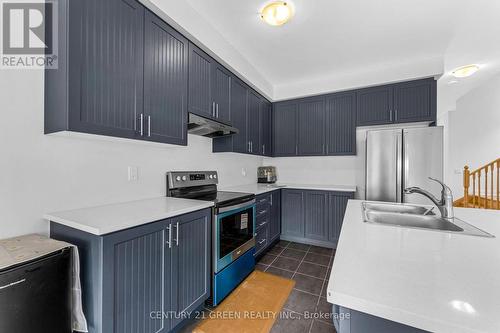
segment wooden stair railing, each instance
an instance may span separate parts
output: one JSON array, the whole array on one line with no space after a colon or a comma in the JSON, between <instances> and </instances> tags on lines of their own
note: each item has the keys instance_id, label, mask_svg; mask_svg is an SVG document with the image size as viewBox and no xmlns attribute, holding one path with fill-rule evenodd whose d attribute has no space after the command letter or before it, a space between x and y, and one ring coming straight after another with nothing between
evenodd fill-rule
<instances>
[{"instance_id":1,"label":"wooden stair railing","mask_svg":"<svg viewBox=\"0 0 500 333\"><path fill-rule=\"evenodd\" d=\"M471 172L468 166L464 167L463 177L464 197L455 202L455 206L474 208L478 208L495 209L500 210L500 198L499 194L500 188L500 158ZM471 181L472 183L472 194L470 193ZM484 191L482 192L483 186L484 184Z\"/></svg>"}]
</instances>

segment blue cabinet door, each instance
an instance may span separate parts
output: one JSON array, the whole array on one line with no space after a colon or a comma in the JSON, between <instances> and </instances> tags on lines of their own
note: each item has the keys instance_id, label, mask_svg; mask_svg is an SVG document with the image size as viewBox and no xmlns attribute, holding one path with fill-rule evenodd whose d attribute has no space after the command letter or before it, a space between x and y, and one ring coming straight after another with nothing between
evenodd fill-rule
<instances>
[{"instance_id":1,"label":"blue cabinet door","mask_svg":"<svg viewBox=\"0 0 500 333\"><path fill-rule=\"evenodd\" d=\"M433 79L426 79L401 83L394 86L394 104L395 122L400 123L424 121L435 121L436 119L437 100L436 95L436 81Z\"/></svg>"},{"instance_id":2,"label":"blue cabinet door","mask_svg":"<svg viewBox=\"0 0 500 333\"><path fill-rule=\"evenodd\" d=\"M378 125L391 123L394 121L393 108L393 86L389 85L385 86L382 86L358 90L357 93L357 101L356 105L357 111L357 125L359 126Z\"/></svg>"},{"instance_id":3,"label":"blue cabinet door","mask_svg":"<svg viewBox=\"0 0 500 333\"><path fill-rule=\"evenodd\" d=\"M325 151L325 101L323 97L316 97L302 100L299 102L297 122L297 154L300 156L313 156L324 155Z\"/></svg>"},{"instance_id":4,"label":"blue cabinet door","mask_svg":"<svg viewBox=\"0 0 500 333\"><path fill-rule=\"evenodd\" d=\"M230 124L231 120L230 113L230 98L231 76L230 72L217 62L214 62L214 73L213 75L214 81L212 85L213 89L213 96L215 104L215 118L219 121L225 123Z\"/></svg>"},{"instance_id":5,"label":"blue cabinet door","mask_svg":"<svg viewBox=\"0 0 500 333\"><path fill-rule=\"evenodd\" d=\"M173 287L171 292L172 306L177 314L186 314L193 311L209 297L210 289L210 281L211 263L210 258L211 248L210 244L211 236L211 209L196 212L184 215L169 220L172 230L172 265L169 271L172 275ZM173 318L173 328L183 320L182 316L178 316L177 318Z\"/></svg>"},{"instance_id":6,"label":"blue cabinet door","mask_svg":"<svg viewBox=\"0 0 500 333\"><path fill-rule=\"evenodd\" d=\"M60 50L68 54L66 61L69 69L66 77L53 77L65 69L52 70L48 77L49 82L46 89L58 89L58 94L64 95L65 89L69 89L67 99L69 111L66 129L79 132L129 138L139 138L138 125L138 118L143 108L143 90L144 8L139 2L132 0L87 0L83 1L73 1L69 6L68 30L61 32L61 36L68 32L67 50ZM61 119L51 119L55 122L64 122L65 118L54 110ZM67 84L56 86L62 82L67 79ZM47 96L56 96L50 91ZM60 104L59 107L66 107L66 104ZM53 112L46 109L46 113Z\"/></svg>"},{"instance_id":7,"label":"blue cabinet door","mask_svg":"<svg viewBox=\"0 0 500 333\"><path fill-rule=\"evenodd\" d=\"M272 106L269 102L264 99L261 99L260 108L260 148L259 154L263 156L272 156L271 138L272 110Z\"/></svg>"},{"instance_id":8,"label":"blue cabinet door","mask_svg":"<svg viewBox=\"0 0 500 333\"><path fill-rule=\"evenodd\" d=\"M270 243L280 237L279 236L281 231L281 193L280 189L275 191L271 192L270 199L270 214L269 231L269 235Z\"/></svg>"},{"instance_id":9,"label":"blue cabinet door","mask_svg":"<svg viewBox=\"0 0 500 333\"><path fill-rule=\"evenodd\" d=\"M337 244L340 234L347 204L349 199L354 199L354 193L334 192L330 192L328 196L328 239L331 243Z\"/></svg>"},{"instance_id":10,"label":"blue cabinet door","mask_svg":"<svg viewBox=\"0 0 500 333\"><path fill-rule=\"evenodd\" d=\"M322 191L304 191L305 209L304 219L305 231L305 238L324 241L328 240L327 197L328 192Z\"/></svg>"},{"instance_id":11,"label":"blue cabinet door","mask_svg":"<svg viewBox=\"0 0 500 333\"><path fill-rule=\"evenodd\" d=\"M304 237L304 192L301 190L293 190L284 189L282 192L281 214L282 218L282 234L286 236L299 237Z\"/></svg>"},{"instance_id":12,"label":"blue cabinet door","mask_svg":"<svg viewBox=\"0 0 500 333\"><path fill-rule=\"evenodd\" d=\"M273 131L272 135L273 153L275 157L288 156L297 156L297 123L298 103L293 101L291 102L276 103L273 107Z\"/></svg>"},{"instance_id":13,"label":"blue cabinet door","mask_svg":"<svg viewBox=\"0 0 500 333\"><path fill-rule=\"evenodd\" d=\"M249 148L249 152L255 155L259 155L261 150L260 145L260 118L261 100L259 95L252 90L249 90L248 95L247 123L247 132Z\"/></svg>"},{"instance_id":14,"label":"blue cabinet door","mask_svg":"<svg viewBox=\"0 0 500 333\"><path fill-rule=\"evenodd\" d=\"M326 155L334 156L337 155L356 155L356 92L349 92L330 95L326 97Z\"/></svg>"},{"instance_id":15,"label":"blue cabinet door","mask_svg":"<svg viewBox=\"0 0 500 333\"><path fill-rule=\"evenodd\" d=\"M144 80L144 108L143 133L147 140L158 142L187 145L187 113L188 77L188 40L181 35L150 11L146 11L145 20Z\"/></svg>"},{"instance_id":16,"label":"blue cabinet door","mask_svg":"<svg viewBox=\"0 0 500 333\"><path fill-rule=\"evenodd\" d=\"M188 111L198 115L211 118L215 118L215 103L212 94L212 86L214 73L213 68L215 61L208 55L193 44L189 42L189 86Z\"/></svg>"},{"instance_id":17,"label":"blue cabinet door","mask_svg":"<svg viewBox=\"0 0 500 333\"><path fill-rule=\"evenodd\" d=\"M172 281L169 269L165 269L171 265L171 252L165 245L167 238L167 221L162 221L112 234L103 238L103 294L103 327L102 332L134 333L139 331L148 333L167 332L172 328L172 318L161 315L172 310L170 299Z\"/></svg>"}]
</instances>

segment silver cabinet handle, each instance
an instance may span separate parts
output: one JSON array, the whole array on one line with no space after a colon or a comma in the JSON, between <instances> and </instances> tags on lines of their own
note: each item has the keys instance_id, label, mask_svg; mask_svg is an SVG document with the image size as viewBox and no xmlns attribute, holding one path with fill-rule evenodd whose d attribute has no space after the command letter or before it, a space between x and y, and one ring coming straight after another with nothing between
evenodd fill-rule
<instances>
[{"instance_id":1,"label":"silver cabinet handle","mask_svg":"<svg viewBox=\"0 0 500 333\"><path fill-rule=\"evenodd\" d=\"M172 246L172 237L171 233L172 234L171 230L172 226L169 224L167 228L168 232L168 241L165 243L167 243L169 248L173 247Z\"/></svg>"},{"instance_id":2,"label":"silver cabinet handle","mask_svg":"<svg viewBox=\"0 0 500 333\"><path fill-rule=\"evenodd\" d=\"M265 239L261 240L258 244L260 245L264 243L264 241L265 243L267 239Z\"/></svg>"},{"instance_id":3,"label":"silver cabinet handle","mask_svg":"<svg viewBox=\"0 0 500 333\"><path fill-rule=\"evenodd\" d=\"M140 117L140 136L143 136L144 132L144 116L141 112Z\"/></svg>"},{"instance_id":4,"label":"silver cabinet handle","mask_svg":"<svg viewBox=\"0 0 500 333\"><path fill-rule=\"evenodd\" d=\"M151 117L152 116L148 115L148 137L151 137Z\"/></svg>"},{"instance_id":5,"label":"silver cabinet handle","mask_svg":"<svg viewBox=\"0 0 500 333\"><path fill-rule=\"evenodd\" d=\"M259 212L259 214L263 214L267 212L267 210L263 210Z\"/></svg>"},{"instance_id":6,"label":"silver cabinet handle","mask_svg":"<svg viewBox=\"0 0 500 333\"><path fill-rule=\"evenodd\" d=\"M253 152L253 143L251 140L250 145L250 152Z\"/></svg>"},{"instance_id":7,"label":"silver cabinet handle","mask_svg":"<svg viewBox=\"0 0 500 333\"><path fill-rule=\"evenodd\" d=\"M393 121L393 111L394 110L390 109L390 121Z\"/></svg>"},{"instance_id":8,"label":"silver cabinet handle","mask_svg":"<svg viewBox=\"0 0 500 333\"><path fill-rule=\"evenodd\" d=\"M267 221L263 222L259 224L260 227L265 225L267 222Z\"/></svg>"},{"instance_id":9,"label":"silver cabinet handle","mask_svg":"<svg viewBox=\"0 0 500 333\"><path fill-rule=\"evenodd\" d=\"M297 156L298 154L298 145L296 145L296 152L295 152Z\"/></svg>"},{"instance_id":10,"label":"silver cabinet handle","mask_svg":"<svg viewBox=\"0 0 500 333\"><path fill-rule=\"evenodd\" d=\"M217 102L216 105L216 118L219 118L219 106Z\"/></svg>"},{"instance_id":11,"label":"silver cabinet handle","mask_svg":"<svg viewBox=\"0 0 500 333\"><path fill-rule=\"evenodd\" d=\"M26 280L27 279L22 279L17 281L1 286L0 285L0 290L8 288L25 282Z\"/></svg>"},{"instance_id":12,"label":"silver cabinet handle","mask_svg":"<svg viewBox=\"0 0 500 333\"><path fill-rule=\"evenodd\" d=\"M265 155L265 144L262 145L263 155Z\"/></svg>"},{"instance_id":13,"label":"silver cabinet handle","mask_svg":"<svg viewBox=\"0 0 500 333\"><path fill-rule=\"evenodd\" d=\"M212 116L215 117L215 101L213 101L212 106Z\"/></svg>"},{"instance_id":14,"label":"silver cabinet handle","mask_svg":"<svg viewBox=\"0 0 500 333\"><path fill-rule=\"evenodd\" d=\"M175 242L176 240L176 246L180 245L179 244L179 222L177 222L176 225L176 237Z\"/></svg>"},{"instance_id":15,"label":"silver cabinet handle","mask_svg":"<svg viewBox=\"0 0 500 333\"><path fill-rule=\"evenodd\" d=\"M270 204L272 207L273 203L273 196L271 193L270 200Z\"/></svg>"}]
</instances>

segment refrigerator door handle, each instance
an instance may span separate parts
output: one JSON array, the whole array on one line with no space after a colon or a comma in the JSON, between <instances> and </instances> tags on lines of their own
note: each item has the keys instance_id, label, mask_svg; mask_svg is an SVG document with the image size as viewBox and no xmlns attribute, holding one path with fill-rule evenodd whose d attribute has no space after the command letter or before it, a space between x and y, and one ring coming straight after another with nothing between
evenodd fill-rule
<instances>
[{"instance_id":1,"label":"refrigerator door handle","mask_svg":"<svg viewBox=\"0 0 500 333\"><path fill-rule=\"evenodd\" d=\"M402 132L400 132L396 134L396 165L396 201L401 203L402 201L403 203L402 196L403 186L402 182L403 172L403 139Z\"/></svg>"}]
</instances>

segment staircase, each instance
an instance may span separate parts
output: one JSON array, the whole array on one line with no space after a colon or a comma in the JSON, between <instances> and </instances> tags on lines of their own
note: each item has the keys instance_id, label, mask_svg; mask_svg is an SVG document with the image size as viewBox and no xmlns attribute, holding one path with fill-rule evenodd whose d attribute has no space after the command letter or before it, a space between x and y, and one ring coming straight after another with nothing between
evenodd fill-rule
<instances>
[{"instance_id":1,"label":"staircase","mask_svg":"<svg viewBox=\"0 0 500 333\"><path fill-rule=\"evenodd\" d=\"M493 209L500 210L500 199L499 195L500 185L500 158L497 159L473 171L469 171L469 166L464 166L463 178L464 196L453 203L455 207L481 208L486 209Z\"/></svg>"}]
</instances>

